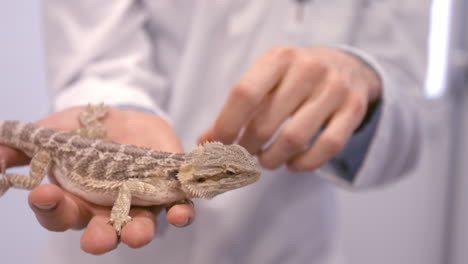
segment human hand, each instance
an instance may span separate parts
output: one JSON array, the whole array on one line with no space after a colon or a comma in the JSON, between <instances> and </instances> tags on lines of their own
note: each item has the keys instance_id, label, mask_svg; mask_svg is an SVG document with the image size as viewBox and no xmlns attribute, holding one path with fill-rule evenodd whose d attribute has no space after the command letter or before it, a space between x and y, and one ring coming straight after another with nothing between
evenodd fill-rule
<instances>
[{"instance_id":1,"label":"human hand","mask_svg":"<svg viewBox=\"0 0 468 264\"><path fill-rule=\"evenodd\" d=\"M253 64L234 86L214 124L200 137L199 142L217 140L227 144L236 140L252 154L258 154L260 163L266 168L274 169L285 163L293 171L309 171L318 168L341 150L356 128L361 124L369 105L380 97L381 91L380 79L372 69L359 59L337 49L321 47L275 47L260 55ZM312 140L323 126L324 129L310 146ZM265 144L273 139L272 143L265 149Z\"/></svg>"},{"instance_id":2,"label":"human hand","mask_svg":"<svg viewBox=\"0 0 468 264\"><path fill-rule=\"evenodd\" d=\"M110 207L100 206L90 203L52 184L43 184L32 190L29 196L29 204L41 225L52 231L64 231L70 229L85 229L81 238L81 246L84 251L94 254L102 254L115 248L119 242L114 228L109 224ZM164 151L181 152L182 148L174 132L165 121L158 117L138 111L117 109L111 109L103 120L107 130L107 138L116 142L148 147ZM164 207L132 207L130 214L133 220L124 226L119 240L131 247L141 247L150 242L153 238L156 228L156 216ZM78 116L82 108L73 108L53 114L44 119L36 122L40 125L58 130L72 130L80 127ZM194 217L194 209L190 206L185 204L172 206L167 213L167 222L177 226L184 226L190 223ZM20 152L0 145L0 157L4 158L9 166L27 164L28 158ZM50 180L54 182L53 175Z\"/></svg>"}]
</instances>

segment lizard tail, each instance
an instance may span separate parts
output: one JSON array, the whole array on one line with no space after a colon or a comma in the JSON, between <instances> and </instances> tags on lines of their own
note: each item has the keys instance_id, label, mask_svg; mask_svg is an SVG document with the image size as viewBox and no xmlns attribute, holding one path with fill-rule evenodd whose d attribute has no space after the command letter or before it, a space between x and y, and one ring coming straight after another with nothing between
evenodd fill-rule
<instances>
[{"instance_id":1,"label":"lizard tail","mask_svg":"<svg viewBox=\"0 0 468 264\"><path fill-rule=\"evenodd\" d=\"M35 132L41 128L31 123L25 123L18 121L0 121L0 145L3 145L14 148L26 153L29 156L35 152L36 148L34 144L33 145Z\"/></svg>"}]
</instances>

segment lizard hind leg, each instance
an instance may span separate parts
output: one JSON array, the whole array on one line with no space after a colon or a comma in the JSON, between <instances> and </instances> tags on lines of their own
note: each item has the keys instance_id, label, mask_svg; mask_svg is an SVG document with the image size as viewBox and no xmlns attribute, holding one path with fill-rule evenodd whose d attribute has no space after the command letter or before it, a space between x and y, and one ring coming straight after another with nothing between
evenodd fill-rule
<instances>
[{"instance_id":1,"label":"lizard hind leg","mask_svg":"<svg viewBox=\"0 0 468 264\"><path fill-rule=\"evenodd\" d=\"M14 187L22 189L32 189L40 184L40 183L47 173L50 167L51 163L51 158L49 154L45 151L41 151L34 155L31 161L30 166L30 175L28 176L19 174L9 173L5 173L6 166L2 165L3 178L0 181L0 195L7 191L9 187Z\"/></svg>"}]
</instances>

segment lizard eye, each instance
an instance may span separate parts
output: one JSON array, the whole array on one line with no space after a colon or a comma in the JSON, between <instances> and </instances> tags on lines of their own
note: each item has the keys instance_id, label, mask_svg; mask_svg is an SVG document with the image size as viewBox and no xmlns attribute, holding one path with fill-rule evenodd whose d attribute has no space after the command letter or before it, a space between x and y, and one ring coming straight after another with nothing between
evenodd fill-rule
<instances>
[{"instance_id":1,"label":"lizard eye","mask_svg":"<svg viewBox=\"0 0 468 264\"><path fill-rule=\"evenodd\" d=\"M226 175L230 176L234 176L235 174L235 172L231 169L227 169L226 171Z\"/></svg>"},{"instance_id":2,"label":"lizard eye","mask_svg":"<svg viewBox=\"0 0 468 264\"><path fill-rule=\"evenodd\" d=\"M196 179L197 183L201 183L205 182L206 179L202 177L203 178L200 178Z\"/></svg>"}]
</instances>

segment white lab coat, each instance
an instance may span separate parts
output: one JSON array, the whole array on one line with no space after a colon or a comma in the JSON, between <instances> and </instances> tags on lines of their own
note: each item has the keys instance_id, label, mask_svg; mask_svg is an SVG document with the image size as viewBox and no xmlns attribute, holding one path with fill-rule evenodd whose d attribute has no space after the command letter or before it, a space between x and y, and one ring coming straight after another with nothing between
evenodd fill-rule
<instances>
[{"instance_id":1,"label":"white lab coat","mask_svg":"<svg viewBox=\"0 0 468 264\"><path fill-rule=\"evenodd\" d=\"M45 24L48 58L49 82L54 99L53 106L55 110L82 104L102 102L117 106L131 105L147 109L165 117L170 121L187 150L194 145L197 137L211 124L223 104L229 90L258 54L275 45L322 45L335 46L362 58L379 73L383 81L383 94L380 108L361 132L357 133L342 153L315 173L292 173L283 168L273 171L264 171L261 180L256 184L224 194L211 201L196 200L197 218L192 226L182 229L168 227L149 245L139 250L129 249L123 246L100 258L88 256L78 248L80 232L69 232L52 236L45 258L45 263L215 263L331 263L334 256L335 204L334 183L350 188L367 188L391 181L409 172L416 163L421 146L420 104L422 100L430 1L424 0L405 1L385 0L326 0L308 1L276 0L237 1L125 0L99 1L47 0L45 4Z\"/></svg>"}]
</instances>

